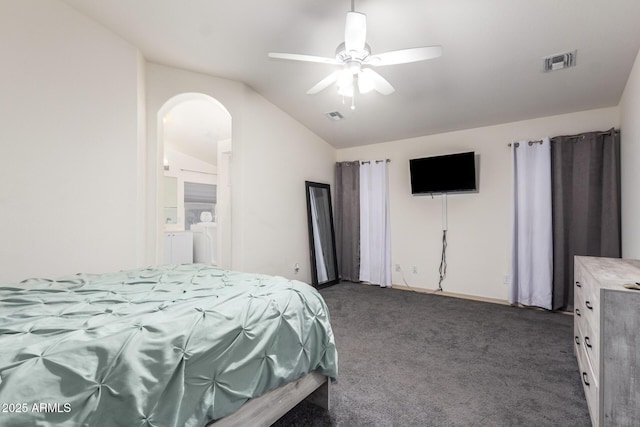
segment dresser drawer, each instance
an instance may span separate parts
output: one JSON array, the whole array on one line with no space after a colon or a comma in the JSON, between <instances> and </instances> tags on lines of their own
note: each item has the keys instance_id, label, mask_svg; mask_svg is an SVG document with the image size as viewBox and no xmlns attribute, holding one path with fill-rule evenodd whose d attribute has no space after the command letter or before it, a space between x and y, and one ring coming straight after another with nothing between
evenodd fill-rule
<instances>
[{"instance_id":1,"label":"dresser drawer","mask_svg":"<svg viewBox=\"0 0 640 427\"><path fill-rule=\"evenodd\" d=\"M599 391L597 377L585 353L584 345L576 344L575 347L581 379L583 386L584 392L593 426L599 426L599 416L598 393Z\"/></svg>"},{"instance_id":2,"label":"dresser drawer","mask_svg":"<svg viewBox=\"0 0 640 427\"><path fill-rule=\"evenodd\" d=\"M577 295L581 297L583 302L586 303L587 307L591 307L590 309L598 318L599 312L599 308L596 307L596 302L599 301L600 295L600 287L595 279L587 272L582 272L580 268L576 273L574 289L574 295Z\"/></svg>"},{"instance_id":3,"label":"dresser drawer","mask_svg":"<svg viewBox=\"0 0 640 427\"><path fill-rule=\"evenodd\" d=\"M574 295L574 322L576 326L580 331L582 336L580 340L586 354L590 361L591 365L596 368L594 370L596 374L599 372L599 348L600 344L599 335L599 318L596 313L595 309L598 304L592 303L588 304L584 301L581 293L577 291Z\"/></svg>"},{"instance_id":4,"label":"dresser drawer","mask_svg":"<svg viewBox=\"0 0 640 427\"><path fill-rule=\"evenodd\" d=\"M598 353L593 352L594 348L592 342L591 344L592 339L588 331L581 329L586 325L575 322L574 325L574 336L575 352L577 356L578 346L582 350L582 357L589 363L592 374L593 381L591 382L599 383L599 360Z\"/></svg>"}]
</instances>

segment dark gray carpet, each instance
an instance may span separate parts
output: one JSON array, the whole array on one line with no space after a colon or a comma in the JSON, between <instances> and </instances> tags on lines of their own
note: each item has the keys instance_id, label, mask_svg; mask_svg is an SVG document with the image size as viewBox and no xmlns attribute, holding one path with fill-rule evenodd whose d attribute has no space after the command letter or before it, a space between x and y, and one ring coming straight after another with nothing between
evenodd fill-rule
<instances>
[{"instance_id":1,"label":"dark gray carpet","mask_svg":"<svg viewBox=\"0 0 640 427\"><path fill-rule=\"evenodd\" d=\"M590 422L573 348L573 316L454 298L350 283L346 282L321 290L329 308L339 356L339 377L332 385L331 408L329 413L304 401L276 423L277 427L294 426L589 426Z\"/></svg>"}]
</instances>

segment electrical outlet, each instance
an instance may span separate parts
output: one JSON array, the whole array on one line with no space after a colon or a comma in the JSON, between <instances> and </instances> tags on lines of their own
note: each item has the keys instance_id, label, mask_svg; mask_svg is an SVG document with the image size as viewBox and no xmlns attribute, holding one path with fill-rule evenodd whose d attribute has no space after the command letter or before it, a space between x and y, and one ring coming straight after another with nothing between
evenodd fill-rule
<instances>
[{"instance_id":1,"label":"electrical outlet","mask_svg":"<svg viewBox=\"0 0 640 427\"><path fill-rule=\"evenodd\" d=\"M399 264L395 264L395 270L396 272L400 272L401 270L401 268Z\"/></svg>"},{"instance_id":2,"label":"electrical outlet","mask_svg":"<svg viewBox=\"0 0 640 427\"><path fill-rule=\"evenodd\" d=\"M412 272L413 274L417 274L418 270L417 272L417 268L416 266L412 266Z\"/></svg>"},{"instance_id":3,"label":"electrical outlet","mask_svg":"<svg viewBox=\"0 0 640 427\"><path fill-rule=\"evenodd\" d=\"M300 263L296 263L294 266L294 274L298 274L300 269L299 264Z\"/></svg>"}]
</instances>

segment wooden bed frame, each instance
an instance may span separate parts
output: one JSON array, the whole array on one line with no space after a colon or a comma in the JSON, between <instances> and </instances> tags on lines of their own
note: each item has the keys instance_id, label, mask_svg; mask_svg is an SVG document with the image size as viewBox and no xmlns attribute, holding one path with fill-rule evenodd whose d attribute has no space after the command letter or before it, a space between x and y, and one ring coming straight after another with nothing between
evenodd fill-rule
<instances>
[{"instance_id":1,"label":"wooden bed frame","mask_svg":"<svg viewBox=\"0 0 640 427\"><path fill-rule=\"evenodd\" d=\"M237 410L231 414L218 420L211 421L204 427L219 427L246 426L267 427L275 422L304 399L329 411L330 407L330 378L314 371L299 379L283 385L260 396L249 400Z\"/></svg>"}]
</instances>

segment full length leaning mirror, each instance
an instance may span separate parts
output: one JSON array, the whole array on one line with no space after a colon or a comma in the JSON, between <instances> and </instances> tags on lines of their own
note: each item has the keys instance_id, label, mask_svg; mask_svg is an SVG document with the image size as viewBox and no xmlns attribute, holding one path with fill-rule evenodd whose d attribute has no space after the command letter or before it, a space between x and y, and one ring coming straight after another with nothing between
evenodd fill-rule
<instances>
[{"instance_id":1,"label":"full length leaning mirror","mask_svg":"<svg viewBox=\"0 0 640 427\"><path fill-rule=\"evenodd\" d=\"M306 181L306 192L311 269L312 284L316 287L322 287L338 283L339 279L338 272L334 229L330 190L329 184Z\"/></svg>"}]
</instances>

